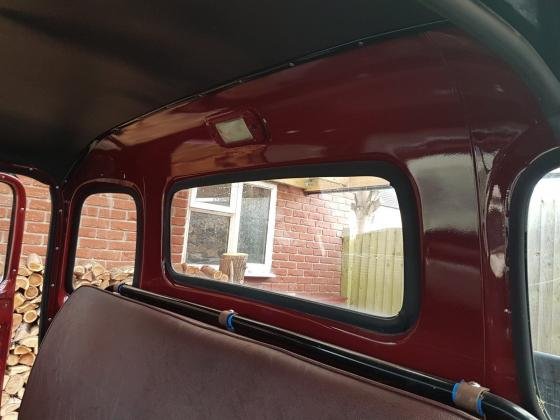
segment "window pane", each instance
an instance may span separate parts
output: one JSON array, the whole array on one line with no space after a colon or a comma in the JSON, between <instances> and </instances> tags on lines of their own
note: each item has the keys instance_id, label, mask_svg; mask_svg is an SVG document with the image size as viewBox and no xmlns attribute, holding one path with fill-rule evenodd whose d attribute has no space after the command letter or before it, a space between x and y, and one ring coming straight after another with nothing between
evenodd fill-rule
<instances>
[{"instance_id":1,"label":"window pane","mask_svg":"<svg viewBox=\"0 0 560 420\"><path fill-rule=\"evenodd\" d=\"M229 207L231 199L231 184L224 184L222 185L218 185L203 187L198 188L196 194L196 201L211 204Z\"/></svg>"},{"instance_id":2,"label":"window pane","mask_svg":"<svg viewBox=\"0 0 560 420\"><path fill-rule=\"evenodd\" d=\"M544 176L537 184L534 189L530 200L527 224L527 262L528 292L532 346L534 353L535 374L539 391L540 397L544 402L547 411L552 418L560 418L560 168Z\"/></svg>"},{"instance_id":3,"label":"window pane","mask_svg":"<svg viewBox=\"0 0 560 420\"><path fill-rule=\"evenodd\" d=\"M248 254L248 263L252 263L265 264L267 234L269 219L269 215L271 196L271 190L253 185L249 184L243 184L240 218L239 236L238 245L238 252L244 253Z\"/></svg>"},{"instance_id":4,"label":"window pane","mask_svg":"<svg viewBox=\"0 0 560 420\"><path fill-rule=\"evenodd\" d=\"M122 282L132 285L136 255L137 227L137 213L135 201L130 195L118 193L99 193L88 196L82 206L73 274L73 287L75 288L85 285L95 286L104 289L117 283Z\"/></svg>"},{"instance_id":5,"label":"window pane","mask_svg":"<svg viewBox=\"0 0 560 420\"><path fill-rule=\"evenodd\" d=\"M188 263L199 264L219 264L220 256L227 251L229 231L230 217L221 215L192 211L190 216L190 220L188 232L188 238L186 260Z\"/></svg>"},{"instance_id":6,"label":"window pane","mask_svg":"<svg viewBox=\"0 0 560 420\"><path fill-rule=\"evenodd\" d=\"M239 204L231 215L192 206L189 200L189 190L178 191L173 197L171 211L171 262L174 269L179 272L211 280L228 282L385 317L397 316L402 307L404 292L404 271L403 238L400 210L396 192L385 179L368 176L351 177L320 177L262 180L240 183L240 188L226 188L232 194L231 201ZM185 217L190 207L190 221ZM266 255L272 255L271 261L266 260Z\"/></svg>"}]
</instances>

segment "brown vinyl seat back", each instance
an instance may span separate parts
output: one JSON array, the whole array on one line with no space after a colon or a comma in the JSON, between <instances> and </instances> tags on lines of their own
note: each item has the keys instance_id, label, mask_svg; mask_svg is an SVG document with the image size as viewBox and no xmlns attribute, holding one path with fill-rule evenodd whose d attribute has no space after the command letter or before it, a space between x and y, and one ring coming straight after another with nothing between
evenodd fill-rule
<instances>
[{"instance_id":1,"label":"brown vinyl seat back","mask_svg":"<svg viewBox=\"0 0 560 420\"><path fill-rule=\"evenodd\" d=\"M473 418L450 407L395 389L354 376L276 348L258 343L192 320L90 287L83 287L72 293L47 332L31 374L21 407L20 420L55 419L236 419L394 419L436 419Z\"/></svg>"}]
</instances>

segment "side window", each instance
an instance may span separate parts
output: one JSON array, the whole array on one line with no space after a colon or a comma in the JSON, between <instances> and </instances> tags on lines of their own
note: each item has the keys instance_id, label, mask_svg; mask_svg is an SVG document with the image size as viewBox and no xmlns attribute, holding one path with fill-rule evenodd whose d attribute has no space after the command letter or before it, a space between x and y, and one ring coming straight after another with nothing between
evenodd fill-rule
<instances>
[{"instance_id":1,"label":"side window","mask_svg":"<svg viewBox=\"0 0 560 420\"><path fill-rule=\"evenodd\" d=\"M7 253L7 249L9 242L14 198L12 190L10 186L0 181L0 281L4 279L5 273L5 266Z\"/></svg>"},{"instance_id":2,"label":"side window","mask_svg":"<svg viewBox=\"0 0 560 420\"><path fill-rule=\"evenodd\" d=\"M73 289L85 285L95 286L104 289L117 283L122 282L132 284L134 276L134 268L136 259L137 239L137 210L135 202L131 195L120 193L99 193L88 196L83 204L80 217L78 234L76 245L72 281Z\"/></svg>"},{"instance_id":3,"label":"side window","mask_svg":"<svg viewBox=\"0 0 560 420\"><path fill-rule=\"evenodd\" d=\"M352 177L323 177L278 179L203 186L177 191L173 196L170 215L171 248L171 263L175 271L188 277L214 282L226 283L242 286L247 290L260 290L384 317L393 317L399 313L403 305L404 285L403 232L399 204L395 190L385 179L365 176Z\"/></svg>"},{"instance_id":4,"label":"side window","mask_svg":"<svg viewBox=\"0 0 560 420\"><path fill-rule=\"evenodd\" d=\"M540 400L544 403L547 412L553 418L560 418L560 167L548 173L535 185L530 199L527 223L527 244L526 249L529 310L531 335L535 373Z\"/></svg>"}]
</instances>

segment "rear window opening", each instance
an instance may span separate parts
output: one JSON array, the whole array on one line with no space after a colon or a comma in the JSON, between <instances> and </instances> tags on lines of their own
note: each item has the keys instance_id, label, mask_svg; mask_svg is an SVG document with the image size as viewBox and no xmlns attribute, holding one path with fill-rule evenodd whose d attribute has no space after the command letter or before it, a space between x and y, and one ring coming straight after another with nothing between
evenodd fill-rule
<instances>
[{"instance_id":1,"label":"rear window opening","mask_svg":"<svg viewBox=\"0 0 560 420\"><path fill-rule=\"evenodd\" d=\"M257 289L383 317L394 317L402 310L404 295L404 266L402 218L396 191L385 178L370 176L353 176L349 177L321 177L289 178L218 184L178 190L173 196L170 213L170 245L172 266L176 273L210 282L228 283L248 289Z\"/></svg>"},{"instance_id":2,"label":"rear window opening","mask_svg":"<svg viewBox=\"0 0 560 420\"><path fill-rule=\"evenodd\" d=\"M137 207L134 199L130 194L109 192L89 195L83 203L80 214L79 225L76 241L74 263L72 273L72 289L87 285L104 289L119 283L133 284L137 254Z\"/></svg>"}]
</instances>

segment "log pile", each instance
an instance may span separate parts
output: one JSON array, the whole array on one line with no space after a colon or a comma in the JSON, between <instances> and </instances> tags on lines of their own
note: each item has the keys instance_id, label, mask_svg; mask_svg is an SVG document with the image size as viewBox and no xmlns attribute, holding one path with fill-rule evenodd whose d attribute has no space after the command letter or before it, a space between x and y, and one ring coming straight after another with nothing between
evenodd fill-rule
<instances>
[{"instance_id":1,"label":"log pile","mask_svg":"<svg viewBox=\"0 0 560 420\"><path fill-rule=\"evenodd\" d=\"M234 283L243 284L247 265L248 254L244 253L224 253L220 259L219 268L216 269L208 265L197 266L184 263L173 266L175 270L188 276Z\"/></svg>"},{"instance_id":2,"label":"log pile","mask_svg":"<svg viewBox=\"0 0 560 420\"><path fill-rule=\"evenodd\" d=\"M92 261L83 265L75 265L73 276L73 285L75 289L85 285L99 287L97 288L105 289L118 283L132 284L134 273L134 267L132 266L119 267L108 270L101 264L94 261Z\"/></svg>"},{"instance_id":3,"label":"log pile","mask_svg":"<svg viewBox=\"0 0 560 420\"><path fill-rule=\"evenodd\" d=\"M211 266L205 265L199 267L194 265L190 265L186 263L183 263L175 267L175 270L183 273L188 276L221 281L228 282L229 280L229 276L221 271L217 270Z\"/></svg>"},{"instance_id":4,"label":"log pile","mask_svg":"<svg viewBox=\"0 0 560 420\"><path fill-rule=\"evenodd\" d=\"M13 420L17 419L18 411L25 389L25 385L38 350L39 320L41 296L43 285L43 263L41 257L36 254L31 254L25 259L21 260L26 262L19 267L14 298L14 309L11 333L11 343L7 360L6 370L4 376L0 407L0 418Z\"/></svg>"},{"instance_id":5,"label":"log pile","mask_svg":"<svg viewBox=\"0 0 560 420\"><path fill-rule=\"evenodd\" d=\"M3 387L0 406L0 419L17 420L18 411L30 371L38 351L38 344L40 305L43 285L43 263L41 257L36 254L30 254L26 259L22 258L23 264L19 267L14 298L14 309L12 325L12 339L7 361L6 371L4 375ZM73 281L74 289L86 285L105 288L121 282L131 284L134 273L134 267L129 266L116 268L109 270L97 262L93 261L83 265L76 265L74 269Z\"/></svg>"}]
</instances>

